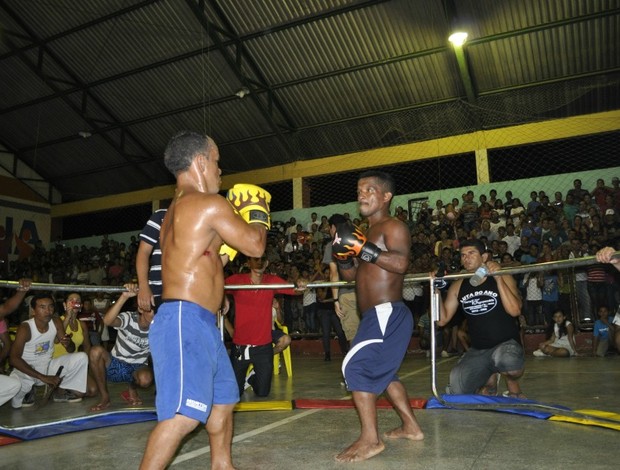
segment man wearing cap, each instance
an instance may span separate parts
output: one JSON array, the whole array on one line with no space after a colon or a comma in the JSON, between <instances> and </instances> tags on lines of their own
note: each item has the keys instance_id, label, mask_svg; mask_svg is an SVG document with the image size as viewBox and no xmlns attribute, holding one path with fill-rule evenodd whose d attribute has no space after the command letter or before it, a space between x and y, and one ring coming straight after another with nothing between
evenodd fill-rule
<instances>
[{"instance_id":1,"label":"man wearing cap","mask_svg":"<svg viewBox=\"0 0 620 470\"><path fill-rule=\"evenodd\" d=\"M620 232L619 229L620 229L618 221L617 213L614 209L608 208L610 209L606 209L603 219L603 225L606 231L608 240L612 240L618 236Z\"/></svg>"}]
</instances>

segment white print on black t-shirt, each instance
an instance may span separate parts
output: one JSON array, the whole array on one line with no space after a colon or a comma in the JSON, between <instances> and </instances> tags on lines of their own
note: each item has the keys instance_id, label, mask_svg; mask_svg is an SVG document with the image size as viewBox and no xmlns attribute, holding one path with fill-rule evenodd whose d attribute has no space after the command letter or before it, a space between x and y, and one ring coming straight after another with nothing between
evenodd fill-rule
<instances>
[{"instance_id":1,"label":"white print on black t-shirt","mask_svg":"<svg viewBox=\"0 0 620 470\"><path fill-rule=\"evenodd\" d=\"M478 291L464 295L460 300L462 307L466 314L473 315L483 315L494 309L497 305L498 301L498 293L488 290L484 290L482 291Z\"/></svg>"}]
</instances>

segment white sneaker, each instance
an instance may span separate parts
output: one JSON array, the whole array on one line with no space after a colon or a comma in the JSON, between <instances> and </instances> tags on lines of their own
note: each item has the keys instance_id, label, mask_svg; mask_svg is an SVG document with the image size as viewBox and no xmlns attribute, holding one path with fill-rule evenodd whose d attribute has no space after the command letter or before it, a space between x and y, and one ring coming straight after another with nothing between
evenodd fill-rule
<instances>
[{"instance_id":1,"label":"white sneaker","mask_svg":"<svg viewBox=\"0 0 620 470\"><path fill-rule=\"evenodd\" d=\"M534 356L539 357L544 357L547 355L544 352L539 349L538 349L533 352L533 354Z\"/></svg>"},{"instance_id":2,"label":"white sneaker","mask_svg":"<svg viewBox=\"0 0 620 470\"><path fill-rule=\"evenodd\" d=\"M442 350L441 355L441 357L445 358L450 357L450 355L446 350Z\"/></svg>"},{"instance_id":3,"label":"white sneaker","mask_svg":"<svg viewBox=\"0 0 620 470\"><path fill-rule=\"evenodd\" d=\"M252 387L253 386L249 383L249 379L253 376L255 375L255 371L253 368L252 370L246 377L244 386L244 390L246 390Z\"/></svg>"}]
</instances>

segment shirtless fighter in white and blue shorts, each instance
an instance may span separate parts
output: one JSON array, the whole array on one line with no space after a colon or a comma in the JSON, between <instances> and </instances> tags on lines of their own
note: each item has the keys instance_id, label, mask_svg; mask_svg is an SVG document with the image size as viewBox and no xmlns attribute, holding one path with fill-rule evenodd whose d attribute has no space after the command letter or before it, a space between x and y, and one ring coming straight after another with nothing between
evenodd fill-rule
<instances>
[{"instance_id":1,"label":"shirtless fighter in white and blue shorts","mask_svg":"<svg viewBox=\"0 0 620 470\"><path fill-rule=\"evenodd\" d=\"M397 372L400 367L410 342L413 329L413 317L410 311L403 302L389 302L373 307L362 314L362 319L350 351L345 358L342 366L342 370L348 389L367 392L379 395L385 390L391 382L398 381Z\"/></svg>"},{"instance_id":2,"label":"shirtless fighter in white and blue shorts","mask_svg":"<svg viewBox=\"0 0 620 470\"><path fill-rule=\"evenodd\" d=\"M403 359L413 331L413 319L411 313L402 301L404 276L408 269L410 250L410 234L406 224L390 216L389 209L395 186L391 176L378 170L362 174L359 179L357 190L360 215L368 219L369 227L365 235L356 227L346 224L336 225L331 249L337 263L341 279L356 282L357 305L363 313L359 328L343 364L343 373L360 418L361 433L358 439L336 457L336 461L347 462L366 460L382 452L385 446L378 433L376 402L378 395L385 391L402 422L400 426L383 435L389 439L422 440L424 436L412 411L405 388L396 375Z\"/></svg>"}]
</instances>

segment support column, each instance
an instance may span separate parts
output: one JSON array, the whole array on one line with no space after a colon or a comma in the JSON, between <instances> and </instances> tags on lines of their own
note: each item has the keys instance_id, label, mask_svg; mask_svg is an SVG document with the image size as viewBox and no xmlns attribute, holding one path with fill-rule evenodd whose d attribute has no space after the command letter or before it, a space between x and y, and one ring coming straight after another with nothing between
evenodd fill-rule
<instances>
[{"instance_id":1,"label":"support column","mask_svg":"<svg viewBox=\"0 0 620 470\"><path fill-rule=\"evenodd\" d=\"M490 183L490 176L488 158L488 152L486 148L476 149L475 152L476 164L477 180L477 184L481 184Z\"/></svg>"},{"instance_id":2,"label":"support column","mask_svg":"<svg viewBox=\"0 0 620 470\"><path fill-rule=\"evenodd\" d=\"M301 177L297 177L292 179L293 187L293 209L300 209L305 207L309 207L310 201L310 191L308 186Z\"/></svg>"}]
</instances>

